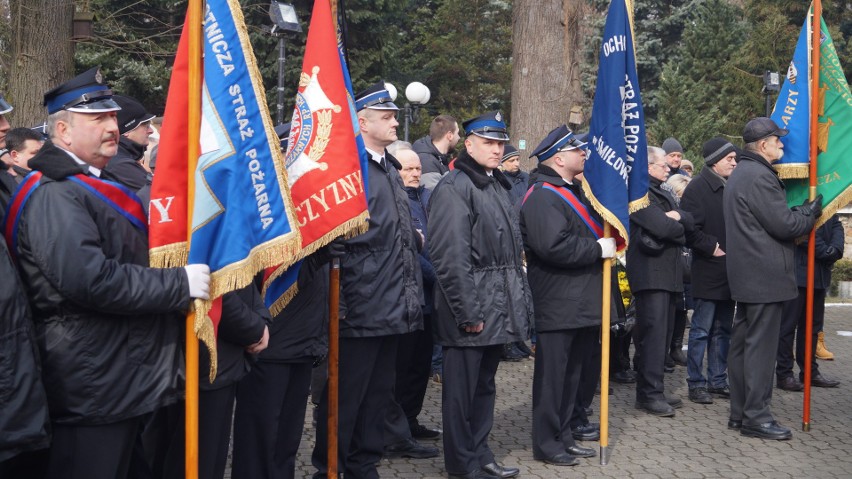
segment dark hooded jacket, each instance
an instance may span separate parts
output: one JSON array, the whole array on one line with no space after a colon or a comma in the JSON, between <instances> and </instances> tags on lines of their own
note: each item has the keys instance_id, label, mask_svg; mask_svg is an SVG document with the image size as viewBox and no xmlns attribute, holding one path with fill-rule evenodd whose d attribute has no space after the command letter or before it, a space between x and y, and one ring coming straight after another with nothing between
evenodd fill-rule
<instances>
[{"instance_id":1,"label":"dark hooded jacket","mask_svg":"<svg viewBox=\"0 0 852 479\"><path fill-rule=\"evenodd\" d=\"M449 155L443 154L436 148L432 142L431 137L428 135L414 142L412 149L420 156L422 171L421 184L428 189L433 189L438 182L448 171Z\"/></svg>"},{"instance_id":2,"label":"dark hooded jacket","mask_svg":"<svg viewBox=\"0 0 852 479\"><path fill-rule=\"evenodd\" d=\"M341 266L340 337L373 337L409 333L423 328L422 308L423 300L421 273L417 256L421 240L412 227L408 198L398 171L400 167L397 160L385 151L388 169L373 160L368 161L368 206L370 215L368 232L342 242L346 252L340 259Z\"/></svg>"},{"instance_id":3,"label":"dark hooded jacket","mask_svg":"<svg viewBox=\"0 0 852 479\"><path fill-rule=\"evenodd\" d=\"M119 138L118 152L108 163L104 170L108 179L118 182L126 186L135 192L139 190L149 183L150 175L139 162L143 155L146 147L129 139L122 135Z\"/></svg>"},{"instance_id":4,"label":"dark hooded jacket","mask_svg":"<svg viewBox=\"0 0 852 479\"><path fill-rule=\"evenodd\" d=\"M437 317L434 323L436 343L446 346L457 347L499 345L527 339L533 311L529 287L523 268L522 240L516 213L511 204L508 194L511 185L500 170L494 170L491 177L464 150L455 163L455 169L446 176L433 191L429 209L429 251L436 273L435 306ZM485 323L481 333L466 333L464 326Z\"/></svg>"},{"instance_id":5,"label":"dark hooded jacket","mask_svg":"<svg viewBox=\"0 0 852 479\"><path fill-rule=\"evenodd\" d=\"M682 248L686 243L686 235L691 233L694 228L693 215L677 208L676 202L669 192L661 188L661 181L650 176L648 194L650 205L630 214L630 246L627 250L627 273L631 291L659 290L679 293L683 292L684 264L682 257ZM664 251L657 255L648 254L640 247L639 233L641 229L665 245ZM668 217L665 213L676 209L681 217L680 222Z\"/></svg>"},{"instance_id":6,"label":"dark hooded jacket","mask_svg":"<svg viewBox=\"0 0 852 479\"><path fill-rule=\"evenodd\" d=\"M41 185L33 191L20 216L18 234L18 265L26 292L30 300L52 422L87 425L108 424L144 414L176 401L181 396L179 335L183 322L180 314L190 306L188 278L183 268L148 268L148 244L146 231L136 228L121 214L87 189L66 178L85 171L66 152L47 142L29 165L44 174Z\"/></svg>"},{"instance_id":7,"label":"dark hooded jacket","mask_svg":"<svg viewBox=\"0 0 852 479\"><path fill-rule=\"evenodd\" d=\"M23 452L46 448L49 444L49 420L46 396L41 377L41 368L27 299L4 241L0 241L0 277L4 278L0 284L0 406L0 463Z\"/></svg>"},{"instance_id":8,"label":"dark hooded jacket","mask_svg":"<svg viewBox=\"0 0 852 479\"><path fill-rule=\"evenodd\" d=\"M580 183L576 179L571 186L552 169L544 164L538 168L537 182L520 209L520 224L527 260L527 272L535 311L536 331L545 332L601 325L603 268L602 252L595 236L583 220L559 194L542 187L544 182L570 190L600 222L581 190Z\"/></svg>"},{"instance_id":9,"label":"dark hooded jacket","mask_svg":"<svg viewBox=\"0 0 852 479\"><path fill-rule=\"evenodd\" d=\"M530 175L522 170L513 173L509 172L503 172L506 177L512 185L510 192L510 197L513 205L517 205L519 208L519 204L525 195L529 188L530 180Z\"/></svg>"}]
</instances>

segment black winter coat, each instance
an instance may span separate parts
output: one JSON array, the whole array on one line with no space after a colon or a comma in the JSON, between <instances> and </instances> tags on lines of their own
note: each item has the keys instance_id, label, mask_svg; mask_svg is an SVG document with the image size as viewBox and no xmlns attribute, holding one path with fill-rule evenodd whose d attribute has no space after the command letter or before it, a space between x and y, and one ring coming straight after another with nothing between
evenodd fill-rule
<instances>
[{"instance_id":1,"label":"black winter coat","mask_svg":"<svg viewBox=\"0 0 852 479\"><path fill-rule=\"evenodd\" d=\"M543 332L597 326L601 325L602 303L603 261L601 257L601 248L595 236L586 224L565 200L555 192L542 188L543 182L570 190L587 208L590 212L594 211L581 191L579 180L570 186L551 168L541 164L538 171L537 182L520 209L520 224L527 260L527 273L534 306L536 332Z\"/></svg>"},{"instance_id":2,"label":"black winter coat","mask_svg":"<svg viewBox=\"0 0 852 479\"><path fill-rule=\"evenodd\" d=\"M723 205L726 226L727 264L728 279L734 300L749 303L769 303L785 301L798 297L798 290L795 278L794 239L809 233L815 222L815 218L801 211L795 211L788 207L783 183L769 162L756 153L746 151L739 155L737 165L726 184Z\"/></svg>"},{"instance_id":3,"label":"black winter coat","mask_svg":"<svg viewBox=\"0 0 852 479\"><path fill-rule=\"evenodd\" d=\"M687 186L681 199L680 205L682 209L692 214L696 227L688 239L692 250L691 293L694 298L717 301L730 300L731 294L726 271L726 256L713 257L717 242L722 251L727 251L723 205L725 180L706 166Z\"/></svg>"},{"instance_id":4,"label":"black winter coat","mask_svg":"<svg viewBox=\"0 0 852 479\"><path fill-rule=\"evenodd\" d=\"M49 444L49 420L46 394L42 383L39 356L35 340L29 307L16 270L8 253L5 241L0 240L0 290L0 406L0 463L23 452L46 448Z\"/></svg>"},{"instance_id":5,"label":"black winter coat","mask_svg":"<svg viewBox=\"0 0 852 479\"><path fill-rule=\"evenodd\" d=\"M435 296L436 319L434 323L436 342L441 345L455 347L498 345L527 339L532 315L531 295L523 269L522 240L517 217L508 197L509 183L499 170L493 170L493 176L489 176L464 150L455 163L455 169L445 176L433 192L429 208L429 250L437 277ZM484 322L482 333L467 333L462 328Z\"/></svg>"},{"instance_id":6,"label":"black winter coat","mask_svg":"<svg viewBox=\"0 0 852 479\"><path fill-rule=\"evenodd\" d=\"M504 174L511 184L510 197L513 205L518 205L521 201L529 188L530 178L529 174L523 171L519 170L514 173L504 172Z\"/></svg>"},{"instance_id":7,"label":"black winter coat","mask_svg":"<svg viewBox=\"0 0 852 479\"><path fill-rule=\"evenodd\" d=\"M119 145L117 154L110 160L104 170L106 174L106 178L120 183L134 191L138 191L149 183L149 174L138 161L142 158L146 147L133 141L123 135L119 137Z\"/></svg>"},{"instance_id":8,"label":"black winter coat","mask_svg":"<svg viewBox=\"0 0 852 479\"><path fill-rule=\"evenodd\" d=\"M414 228L421 231L425 238L428 236L428 206L431 195L431 190L427 189L422 185L418 187L407 187L405 188L409 198L409 204L412 216L412 220ZM424 247L420 252L419 257L423 281L424 300L425 304L423 310L424 315L431 315L434 308L434 303L433 292L436 279L435 271L430 259L428 247Z\"/></svg>"},{"instance_id":9,"label":"black winter coat","mask_svg":"<svg viewBox=\"0 0 852 479\"><path fill-rule=\"evenodd\" d=\"M298 292L281 312L273 318L270 328L269 347L258 355L258 360L272 362L312 362L326 355L328 350L327 329L328 320L329 266L327 261L319 259L319 251L302 261L297 282Z\"/></svg>"},{"instance_id":10,"label":"black winter coat","mask_svg":"<svg viewBox=\"0 0 852 479\"><path fill-rule=\"evenodd\" d=\"M243 378L250 370L250 355L246 352L246 348L258 342L262 337L264 328L272 320L269 311L266 307L255 284L251 283L244 288L222 295L222 312L216 341L217 351L217 376L212 384L204 376L204 372L208 371L210 363L209 353L206 347L200 347L199 369L203 375L199 385L202 390L215 390L234 384Z\"/></svg>"},{"instance_id":11,"label":"black winter coat","mask_svg":"<svg viewBox=\"0 0 852 479\"><path fill-rule=\"evenodd\" d=\"M412 148L418 155L421 161L422 173L421 184L428 189L433 189L440 180L448 171L449 155L442 154L433 144L430 136L424 136L413 143Z\"/></svg>"},{"instance_id":12,"label":"black winter coat","mask_svg":"<svg viewBox=\"0 0 852 479\"><path fill-rule=\"evenodd\" d=\"M398 171L398 161L385 151L389 166L388 170L372 159L368 163L369 192L368 205L370 214L369 229L366 233L343 241L346 253L341 259L340 280L341 284L340 337L370 337L409 333L423 328L422 311L423 298L420 266L417 256L420 239L413 230L408 198Z\"/></svg>"},{"instance_id":13,"label":"black winter coat","mask_svg":"<svg viewBox=\"0 0 852 479\"><path fill-rule=\"evenodd\" d=\"M65 178L84 171L67 153L48 142L30 162L33 169L44 172L41 186L33 192L20 217L18 236L18 264L24 286L31 303L36 334L43 366L43 379L49 401L51 420L60 423L92 425L112 423L150 412L178 400L183 390L179 382L181 314L190 304L188 280L183 268L152 269L148 267L148 244L146 232L136 228L122 215L88 190Z\"/></svg>"},{"instance_id":14,"label":"black winter coat","mask_svg":"<svg viewBox=\"0 0 852 479\"><path fill-rule=\"evenodd\" d=\"M829 289L831 282L831 274L834 263L843 257L845 242L844 228L837 215L834 215L815 231L815 254L814 289ZM807 258L808 240L796 246L795 254L797 287L802 288L807 288Z\"/></svg>"},{"instance_id":15,"label":"black winter coat","mask_svg":"<svg viewBox=\"0 0 852 479\"><path fill-rule=\"evenodd\" d=\"M627 251L627 273L631 291L636 292L647 290L660 290L672 292L683 292L684 265L682 258L682 247L686 242L686 234L695 229L691 213L677 209L675 201L668 191L662 189L659 179L649 177L649 206L630 214L630 246ZM640 247L639 233L640 228L665 244L665 249L657 256L647 255ZM681 216L681 221L676 221L666 216L665 212L677 210Z\"/></svg>"}]
</instances>

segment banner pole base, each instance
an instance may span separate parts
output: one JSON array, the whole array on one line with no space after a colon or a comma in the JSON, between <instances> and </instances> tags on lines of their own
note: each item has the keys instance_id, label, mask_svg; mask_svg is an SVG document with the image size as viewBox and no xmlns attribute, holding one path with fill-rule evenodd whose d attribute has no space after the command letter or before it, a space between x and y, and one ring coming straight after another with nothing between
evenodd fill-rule
<instances>
[{"instance_id":1,"label":"banner pole base","mask_svg":"<svg viewBox=\"0 0 852 479\"><path fill-rule=\"evenodd\" d=\"M600 465L605 466L609 463L610 448L609 446L600 446Z\"/></svg>"},{"instance_id":2,"label":"banner pole base","mask_svg":"<svg viewBox=\"0 0 852 479\"><path fill-rule=\"evenodd\" d=\"M802 430L805 432L809 432L810 430L810 423L808 422L804 422L803 420L802 426Z\"/></svg>"}]
</instances>

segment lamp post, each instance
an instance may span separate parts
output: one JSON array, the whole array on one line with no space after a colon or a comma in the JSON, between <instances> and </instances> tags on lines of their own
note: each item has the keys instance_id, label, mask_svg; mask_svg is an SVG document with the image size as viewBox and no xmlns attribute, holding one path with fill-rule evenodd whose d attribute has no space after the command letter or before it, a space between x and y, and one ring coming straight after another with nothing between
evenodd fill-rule
<instances>
[{"instance_id":1,"label":"lamp post","mask_svg":"<svg viewBox=\"0 0 852 479\"><path fill-rule=\"evenodd\" d=\"M419 113L420 107L428 103L431 97L431 93L428 87L420 82L412 82L407 85L405 91L406 102L402 108L404 116L404 141L409 142L409 127L410 123L419 122ZM397 89L393 85L386 83L385 86L394 101L398 95Z\"/></svg>"},{"instance_id":2,"label":"lamp post","mask_svg":"<svg viewBox=\"0 0 852 479\"><path fill-rule=\"evenodd\" d=\"M278 66L277 100L276 109L276 124L282 124L284 116L284 77L285 55L285 42L284 33L289 32L298 33L302 31L296 12L292 4L284 3L279 0L272 0L270 5L269 14L274 25L269 29L270 33L278 38L278 51L279 49Z\"/></svg>"},{"instance_id":3,"label":"lamp post","mask_svg":"<svg viewBox=\"0 0 852 479\"><path fill-rule=\"evenodd\" d=\"M766 117L770 117L772 110L772 106L770 97L773 92L778 93L781 87L780 80L780 74L777 72L766 71L763 76L764 85L762 91L765 96L765 101Z\"/></svg>"}]
</instances>

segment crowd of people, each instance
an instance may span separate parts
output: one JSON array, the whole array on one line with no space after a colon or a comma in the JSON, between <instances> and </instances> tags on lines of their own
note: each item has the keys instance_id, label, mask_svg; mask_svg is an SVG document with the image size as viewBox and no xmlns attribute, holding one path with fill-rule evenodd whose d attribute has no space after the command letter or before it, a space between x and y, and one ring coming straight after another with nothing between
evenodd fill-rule
<instances>
[{"instance_id":1,"label":"crowd of people","mask_svg":"<svg viewBox=\"0 0 852 479\"><path fill-rule=\"evenodd\" d=\"M772 164L782 157L785 131L768 118L754 118L743 128L743 150L718 136L703 144L703 166L696 174L674 137L648 149L649 205L631 214L627 255L618 257L616 239L602 236L601 219L581 187L587 152L586 136L559 124L530 152L536 168L524 173L501 112L488 112L460 123L448 114L435 117L428 135L411 144L397 140L398 108L381 81L354 96L359 126L367 151L369 230L361 236L335 240L306 259L300 270L297 296L274 318L263 305L258 283L226 295L217 339L219 374L214 382L202 384L199 400L199 478L223 478L233 436L233 478L292 478L309 400L313 403L315 478L328 475L328 399L326 367L330 259L340 260L338 465L346 478L374 478L381 458L427 458L441 455L450 478L512 478L520 469L502 464L489 446L496 396L495 376L501 360L534 355L531 446L535 460L570 467L597 453L580 443L601 438L589 409L598 386L604 263L614 257L625 263L635 314L632 334L614 338L612 379L635 384L636 408L655 416L672 417L684 401L664 389L664 376L678 365L687 367L688 400L701 405L730 399L729 427L744 436L788 440L792 435L770 413L774 376L780 389L800 391L805 347L828 354L821 339L804 344L806 243L793 241L808 235L821 215L821 197L790 209ZM4 281L0 293L0 351L5 351L0 387L0 477L53 478L184 477L182 316L194 298L209 298L209 267L149 268L146 212L156 155L151 155L154 116L133 97L114 95L94 68L44 94L47 120L43 128L12 128L5 117L13 108L0 96L0 154L7 167L0 175L0 199L7 242L0 242ZM820 332L832 264L844 255L843 228L834 216L816 232L817 271L814 327ZM441 427L419 422L430 377L442 384ZM821 375L814 359L812 386L835 387L838 383ZM618 297L611 310L627 315ZM283 148L289 129L282 127Z\"/></svg>"}]
</instances>

